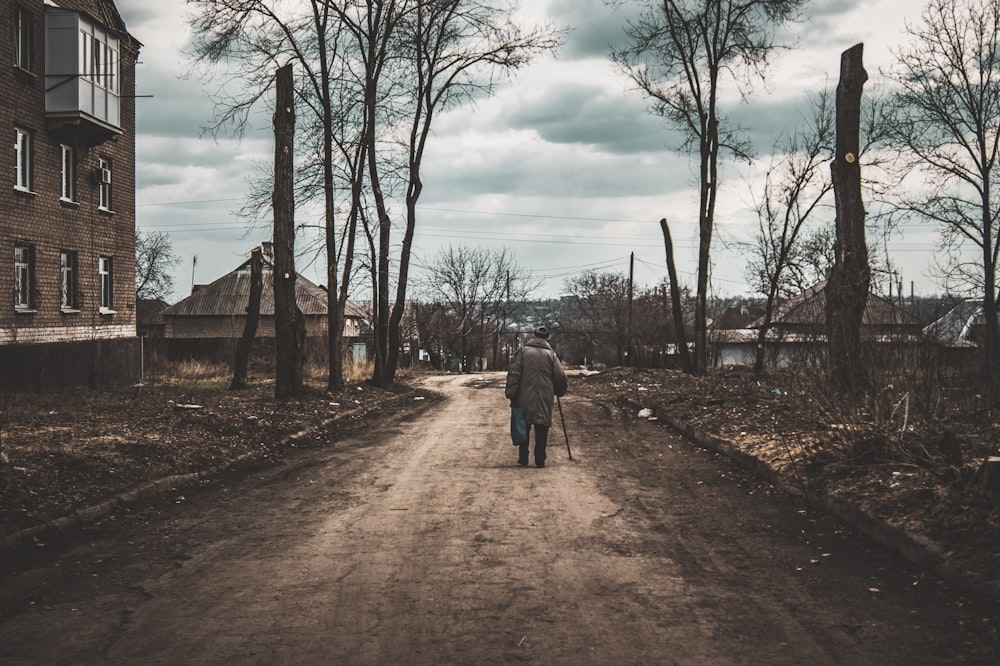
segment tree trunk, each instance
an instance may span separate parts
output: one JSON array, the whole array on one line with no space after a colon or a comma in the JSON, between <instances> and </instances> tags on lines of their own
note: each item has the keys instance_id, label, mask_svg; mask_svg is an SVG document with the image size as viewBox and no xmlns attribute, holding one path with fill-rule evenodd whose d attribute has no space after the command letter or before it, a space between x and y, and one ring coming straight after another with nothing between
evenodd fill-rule
<instances>
[{"instance_id":1,"label":"tree trunk","mask_svg":"<svg viewBox=\"0 0 1000 666\"><path fill-rule=\"evenodd\" d=\"M281 399L302 393L304 321L295 301L294 236L293 147L295 126L292 66L287 65L278 70L276 78L276 111L274 117L275 149L275 179L272 200L274 219L274 266L272 271L275 315L276 382L275 397Z\"/></svg>"},{"instance_id":2,"label":"tree trunk","mask_svg":"<svg viewBox=\"0 0 1000 666\"><path fill-rule=\"evenodd\" d=\"M672 312L677 347L682 370L688 374L694 374L695 370L692 363L688 350L684 324L683 313L679 286L677 280L677 275L672 240L667 221L664 217L660 222L661 229L664 237L668 275L670 285Z\"/></svg>"},{"instance_id":3,"label":"tree trunk","mask_svg":"<svg viewBox=\"0 0 1000 666\"><path fill-rule=\"evenodd\" d=\"M251 255L250 289L246 320L242 336L237 345L233 376L230 388L233 390L243 388L247 385L248 367L259 323L262 289L262 255L261 248L257 247L252 250Z\"/></svg>"},{"instance_id":4,"label":"tree trunk","mask_svg":"<svg viewBox=\"0 0 1000 666\"><path fill-rule=\"evenodd\" d=\"M983 296L984 327L983 348L985 359L983 366L990 378L996 378L1000 367L1000 326L997 319L998 312L996 282L996 262L993 229L990 180L986 178L982 195L983 202L981 227L984 231L983 242L984 289ZM998 387L991 385L989 390L996 391Z\"/></svg>"},{"instance_id":5,"label":"tree trunk","mask_svg":"<svg viewBox=\"0 0 1000 666\"><path fill-rule=\"evenodd\" d=\"M844 392L855 392L867 384L867 373L862 356L861 329L870 283L870 271L865 236L865 214L861 190L861 176L859 160L859 143L862 88L868 77L862 62L863 44L858 44L842 54L840 79L836 96L836 154L831 166L836 209L835 261L826 284L826 312L829 347L829 367L832 381Z\"/></svg>"}]
</instances>

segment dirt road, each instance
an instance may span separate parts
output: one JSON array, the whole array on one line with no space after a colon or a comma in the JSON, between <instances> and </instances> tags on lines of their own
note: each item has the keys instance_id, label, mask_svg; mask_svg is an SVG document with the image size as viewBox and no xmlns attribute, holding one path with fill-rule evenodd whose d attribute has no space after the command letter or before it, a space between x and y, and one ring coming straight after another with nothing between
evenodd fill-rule
<instances>
[{"instance_id":1,"label":"dirt road","mask_svg":"<svg viewBox=\"0 0 1000 666\"><path fill-rule=\"evenodd\" d=\"M624 420L571 394L564 401L575 460L567 460L560 428L553 428L547 469L520 468L505 432L507 415L500 374L484 378L450 376L427 380L445 399L427 407L385 416L373 427L303 454L282 467L198 489L178 491L162 501L69 536L62 542L28 546L0 555L0 664L17 664L895 664L994 663L993 611L953 597L947 589L771 489L652 424Z\"/></svg>"}]
</instances>

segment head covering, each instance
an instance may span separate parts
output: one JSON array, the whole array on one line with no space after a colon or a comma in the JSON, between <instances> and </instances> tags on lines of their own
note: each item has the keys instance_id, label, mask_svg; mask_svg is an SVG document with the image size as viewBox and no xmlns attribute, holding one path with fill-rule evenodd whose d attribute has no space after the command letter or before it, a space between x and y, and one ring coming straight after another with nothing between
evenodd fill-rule
<instances>
[{"instance_id":1,"label":"head covering","mask_svg":"<svg viewBox=\"0 0 1000 666\"><path fill-rule=\"evenodd\" d=\"M550 335L548 328L543 325L535 329L534 333L535 337L543 339L548 339Z\"/></svg>"}]
</instances>

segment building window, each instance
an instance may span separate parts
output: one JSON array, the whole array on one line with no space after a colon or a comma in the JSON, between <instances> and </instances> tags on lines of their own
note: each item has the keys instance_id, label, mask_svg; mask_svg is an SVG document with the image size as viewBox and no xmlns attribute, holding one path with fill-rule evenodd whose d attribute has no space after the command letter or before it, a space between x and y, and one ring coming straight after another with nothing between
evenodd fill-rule
<instances>
[{"instance_id":1,"label":"building window","mask_svg":"<svg viewBox=\"0 0 1000 666\"><path fill-rule=\"evenodd\" d=\"M118 40L108 35L98 27L82 23L80 43L80 61L82 78L113 93L118 93L120 61L118 47Z\"/></svg>"},{"instance_id":2,"label":"building window","mask_svg":"<svg viewBox=\"0 0 1000 666\"><path fill-rule=\"evenodd\" d=\"M99 275L100 297L99 309L102 314L113 314L113 263L111 257L99 257L99 265L98 269Z\"/></svg>"},{"instance_id":3,"label":"building window","mask_svg":"<svg viewBox=\"0 0 1000 666\"><path fill-rule=\"evenodd\" d=\"M24 9L16 9L15 60L15 65L23 70L32 71L33 33L33 15Z\"/></svg>"},{"instance_id":4,"label":"building window","mask_svg":"<svg viewBox=\"0 0 1000 666\"><path fill-rule=\"evenodd\" d=\"M112 177L111 160L104 158L99 158L98 163L98 169L96 175L99 190L98 205L99 209L108 211L112 211Z\"/></svg>"},{"instance_id":5,"label":"building window","mask_svg":"<svg viewBox=\"0 0 1000 666\"><path fill-rule=\"evenodd\" d=\"M19 128L15 128L15 189L30 192L32 188L32 137L29 131Z\"/></svg>"},{"instance_id":6,"label":"building window","mask_svg":"<svg viewBox=\"0 0 1000 666\"><path fill-rule=\"evenodd\" d=\"M75 202L75 178L76 174L75 163L75 153L72 147L65 144L61 146L61 199L72 202Z\"/></svg>"},{"instance_id":7,"label":"building window","mask_svg":"<svg viewBox=\"0 0 1000 666\"><path fill-rule=\"evenodd\" d=\"M33 310L35 304L33 297L34 275L34 247L27 245L14 245L14 306L16 310L27 311Z\"/></svg>"},{"instance_id":8,"label":"building window","mask_svg":"<svg viewBox=\"0 0 1000 666\"><path fill-rule=\"evenodd\" d=\"M77 285L77 253L70 251L62 251L60 254L60 264L61 308L65 311L75 311L79 308Z\"/></svg>"}]
</instances>

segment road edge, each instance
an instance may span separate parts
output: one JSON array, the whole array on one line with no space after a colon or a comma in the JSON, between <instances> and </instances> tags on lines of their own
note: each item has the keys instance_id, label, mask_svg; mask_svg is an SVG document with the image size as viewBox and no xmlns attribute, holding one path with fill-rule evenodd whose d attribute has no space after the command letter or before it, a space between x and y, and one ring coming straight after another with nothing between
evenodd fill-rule
<instances>
[{"instance_id":1,"label":"road edge","mask_svg":"<svg viewBox=\"0 0 1000 666\"><path fill-rule=\"evenodd\" d=\"M93 523L115 511L203 481L214 479L242 464L260 459L261 455L257 452L248 452L215 466L194 472L172 475L144 483L129 490L123 491L93 505L76 509L62 516L0 536L0 553L24 541L50 532ZM307 437L318 431L346 418L363 417L372 412L421 397L421 392L414 391L375 405L367 405L340 413L288 436L280 441L286 445ZM427 398L434 391L423 390L423 398Z\"/></svg>"},{"instance_id":2,"label":"road edge","mask_svg":"<svg viewBox=\"0 0 1000 666\"><path fill-rule=\"evenodd\" d=\"M872 541L896 553L915 566L930 571L964 595L994 604L1000 602L1000 581L990 580L976 572L963 569L948 560L946 549L940 544L887 523L855 504L824 492L806 491L793 479L777 471L763 460L744 451L734 442L700 430L681 420L665 414L659 414L658 420L703 448L716 452L774 485L787 494L805 498L844 522Z\"/></svg>"}]
</instances>

